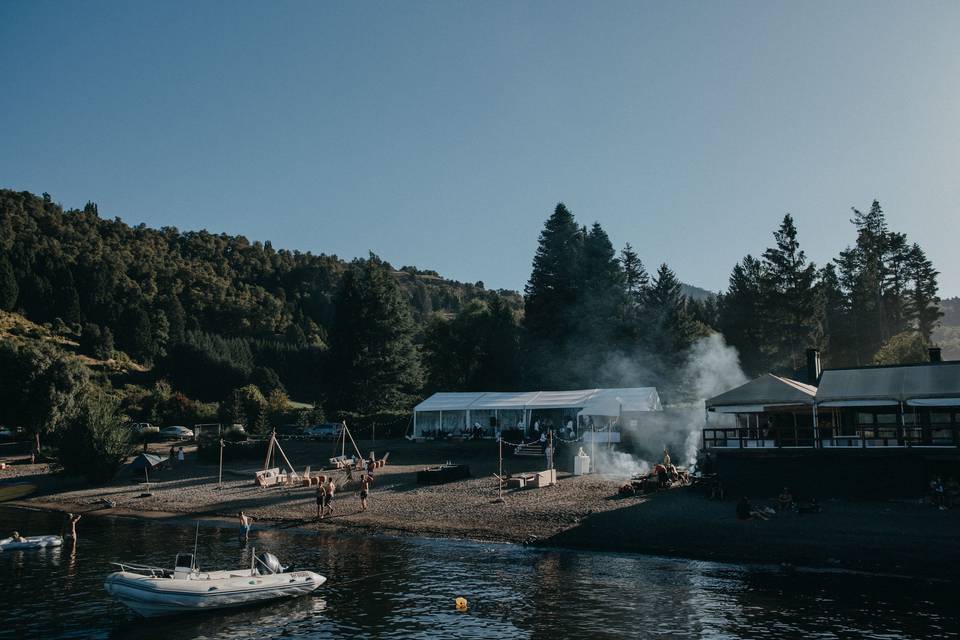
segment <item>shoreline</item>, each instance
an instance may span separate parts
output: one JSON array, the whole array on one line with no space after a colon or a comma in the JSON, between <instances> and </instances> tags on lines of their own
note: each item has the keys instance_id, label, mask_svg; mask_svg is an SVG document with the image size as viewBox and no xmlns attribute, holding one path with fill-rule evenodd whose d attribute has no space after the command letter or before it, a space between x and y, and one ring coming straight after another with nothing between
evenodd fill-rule
<instances>
[{"instance_id":1,"label":"shoreline","mask_svg":"<svg viewBox=\"0 0 960 640\"><path fill-rule=\"evenodd\" d=\"M598 553L633 554L670 559L709 562L731 565L787 569L799 572L832 573L910 580L920 580L949 584L958 582L958 578L951 573L947 575L924 575L906 572L893 572L876 569L862 569L834 564L799 564L765 561L755 557L726 554L698 554L690 549L666 548L653 546L628 549L607 545L565 545L561 544L453 536L433 535L397 529L342 525L336 525L338 529L346 530L347 535L359 537L363 535L392 539L414 539L434 541L447 541L478 544L500 544L534 548L544 550L588 551ZM145 511L140 512L122 509L91 510L83 514L95 517L144 520L162 520L166 523L178 525L193 525L198 523L203 527L236 525L231 518L218 514ZM12 501L0 503L0 507L56 513L68 513L67 505L57 503ZM301 522L279 520L260 528L278 529L297 535L312 535L318 533L317 529L310 528Z\"/></svg>"},{"instance_id":2,"label":"shoreline","mask_svg":"<svg viewBox=\"0 0 960 640\"><path fill-rule=\"evenodd\" d=\"M737 564L777 565L798 568L846 571L957 582L960 551L954 541L960 530L960 509L940 511L915 503L823 500L823 514L778 513L768 521L738 521L735 516L735 500L714 503L692 488L679 488L639 497L619 498L615 492L623 479L558 474L557 486L504 492L506 503L496 504L496 482L490 474L498 468L487 443L462 443L430 448L392 442L379 444L378 449L393 449L388 466L377 470L369 511L361 512L354 488L341 489L334 502L335 515L316 522L312 488L255 488L248 468L231 465L231 473L224 473L223 490L217 490L217 468L190 461L158 475L148 491L128 476L96 487L52 475L40 465L3 472L0 479L37 483L39 490L35 495L0 503L11 507L115 517L237 526L235 514L241 509L254 517L256 526L308 534L324 531L403 538L450 539L474 542L638 554ZM416 485L416 470L449 459L469 463L475 477L441 485ZM328 444L302 443L287 447L290 458L317 459ZM512 458L504 464L507 472L535 468L531 461Z\"/></svg>"}]
</instances>

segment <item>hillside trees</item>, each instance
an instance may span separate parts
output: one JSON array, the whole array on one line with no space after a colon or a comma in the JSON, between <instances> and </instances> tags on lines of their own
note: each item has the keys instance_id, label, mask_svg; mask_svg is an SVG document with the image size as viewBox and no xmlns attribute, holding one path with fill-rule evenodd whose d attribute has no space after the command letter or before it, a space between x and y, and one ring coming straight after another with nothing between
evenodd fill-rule
<instances>
[{"instance_id":1,"label":"hillside trees","mask_svg":"<svg viewBox=\"0 0 960 640\"><path fill-rule=\"evenodd\" d=\"M0 310L13 310L19 295L19 287L11 263L6 255L0 255Z\"/></svg>"},{"instance_id":2,"label":"hillside trees","mask_svg":"<svg viewBox=\"0 0 960 640\"><path fill-rule=\"evenodd\" d=\"M41 436L58 431L75 415L81 399L89 384L87 369L57 349L43 344L27 345L7 341L0 343L0 421L6 425L24 427L34 436L36 452L40 450Z\"/></svg>"},{"instance_id":3,"label":"hillside trees","mask_svg":"<svg viewBox=\"0 0 960 640\"><path fill-rule=\"evenodd\" d=\"M514 313L501 298L495 298L489 303L474 300L451 319L435 316L425 331L423 350L424 367L427 373L425 391L447 391L478 390L503 391L517 389L520 383L519 350L519 327Z\"/></svg>"},{"instance_id":4,"label":"hillside trees","mask_svg":"<svg viewBox=\"0 0 960 640\"><path fill-rule=\"evenodd\" d=\"M221 400L232 390L252 382L273 388L275 381L251 377L257 367L271 368L291 395L311 402L327 396L325 364L335 312L335 298L344 273L355 268L335 256L274 249L269 242L250 241L241 236L128 225L118 219L102 219L95 204L89 202L83 209L64 211L53 199L0 189L0 308L22 310L27 318L39 323L61 321L98 326L101 340L109 333L118 348L143 364L156 363L152 378L167 378L176 389L206 400ZM418 309L419 324L411 328L417 339L432 314L453 314L473 300L491 301L498 297L516 314L522 302L516 293L486 291L480 283L460 283L442 279L436 272L409 267L397 272L384 262L385 273L400 287L402 304ZM82 348L86 354L106 356L109 344L97 345L95 331L91 326Z\"/></svg>"},{"instance_id":5,"label":"hillside trees","mask_svg":"<svg viewBox=\"0 0 960 640\"><path fill-rule=\"evenodd\" d=\"M345 412L370 413L401 408L409 405L421 386L419 355L413 341L414 328L410 310L395 280L391 277L386 264L372 254L367 261L357 261L343 277L335 302L336 315L330 332L331 346L327 368L330 378L330 408Z\"/></svg>"},{"instance_id":6,"label":"hillside trees","mask_svg":"<svg viewBox=\"0 0 960 640\"><path fill-rule=\"evenodd\" d=\"M564 388L650 384L671 369L666 364L679 356L704 329L690 315L688 299L682 294L680 281L668 266L662 265L652 282L636 252L628 244L618 257L605 231L596 223L588 229L578 226L569 210L560 203L545 224L541 233L530 279L525 289L526 312L523 323L523 375L526 388Z\"/></svg>"},{"instance_id":7,"label":"hillside trees","mask_svg":"<svg viewBox=\"0 0 960 640\"><path fill-rule=\"evenodd\" d=\"M878 200L865 212L855 209L851 222L857 231L856 243L840 252L837 259L820 269L807 261L797 239L797 229L789 213L774 234L775 246L767 249L759 262L750 256L734 267L727 292L720 298L719 326L731 344L739 348L744 366L753 375L769 370L792 374L803 368L803 351L810 347L822 348L828 366L862 365L874 362L883 348L882 360L889 361L895 353L916 355L917 350L903 348L912 332L927 343L941 316L937 287L937 272L918 245L908 243L906 235L890 230Z\"/></svg>"}]
</instances>

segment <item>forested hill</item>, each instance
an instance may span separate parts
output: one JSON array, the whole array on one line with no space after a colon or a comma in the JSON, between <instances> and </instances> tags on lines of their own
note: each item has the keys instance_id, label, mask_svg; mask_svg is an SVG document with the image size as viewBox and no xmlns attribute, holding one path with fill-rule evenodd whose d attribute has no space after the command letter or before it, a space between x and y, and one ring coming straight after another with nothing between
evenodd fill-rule
<instances>
[{"instance_id":1,"label":"forested hill","mask_svg":"<svg viewBox=\"0 0 960 640\"><path fill-rule=\"evenodd\" d=\"M293 367L290 363L326 351L334 316L334 298L343 274L368 260L347 262L335 256L274 249L269 242L250 241L244 237L198 231L182 232L170 227L155 229L99 217L96 205L89 202L82 210L65 210L48 196L0 189L0 309L21 311L30 321L50 324L58 333L71 334L93 355L108 355L115 347L140 362L153 363L177 376L176 345L185 345L209 357L192 362L195 368L211 367L201 375L215 378L222 363L238 370L219 383L183 380L181 386L201 397L218 400L230 385L243 383L256 368L271 370L259 374L270 378L279 371L287 388L311 401L323 392L300 379L317 369L308 362ZM518 293L486 291L482 283L470 284L443 279L437 273L406 266L397 269L382 263L399 285L415 324L422 326L434 312L453 314L472 301L500 300L515 311L523 304Z\"/></svg>"}]
</instances>

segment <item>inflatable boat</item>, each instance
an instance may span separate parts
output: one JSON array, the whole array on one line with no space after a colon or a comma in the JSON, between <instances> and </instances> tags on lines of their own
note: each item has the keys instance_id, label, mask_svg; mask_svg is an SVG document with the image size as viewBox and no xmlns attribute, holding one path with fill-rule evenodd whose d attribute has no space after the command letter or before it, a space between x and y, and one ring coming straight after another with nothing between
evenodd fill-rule
<instances>
[{"instance_id":1,"label":"inflatable boat","mask_svg":"<svg viewBox=\"0 0 960 640\"><path fill-rule=\"evenodd\" d=\"M271 553L253 554L251 567L237 570L202 571L195 567L194 554L182 553L177 555L174 570L133 564L114 563L120 570L109 575L104 584L106 591L123 604L142 616L148 617L231 608L282 598L301 596L312 592L326 582L326 578L311 571L288 572Z\"/></svg>"},{"instance_id":2,"label":"inflatable boat","mask_svg":"<svg viewBox=\"0 0 960 640\"><path fill-rule=\"evenodd\" d=\"M21 537L18 541L11 537L0 539L0 551L13 550L31 549L62 546L63 541L62 537L53 535L39 536Z\"/></svg>"}]
</instances>

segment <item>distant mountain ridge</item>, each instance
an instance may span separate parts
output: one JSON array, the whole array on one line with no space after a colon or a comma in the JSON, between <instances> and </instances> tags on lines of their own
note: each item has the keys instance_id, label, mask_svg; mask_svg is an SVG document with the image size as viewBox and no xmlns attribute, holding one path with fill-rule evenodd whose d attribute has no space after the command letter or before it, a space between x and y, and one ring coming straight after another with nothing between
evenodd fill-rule
<instances>
[{"instance_id":1,"label":"distant mountain ridge","mask_svg":"<svg viewBox=\"0 0 960 640\"><path fill-rule=\"evenodd\" d=\"M708 290L693 285L681 283L681 293L687 297L694 300L701 301L713 298L716 298L717 294Z\"/></svg>"}]
</instances>

